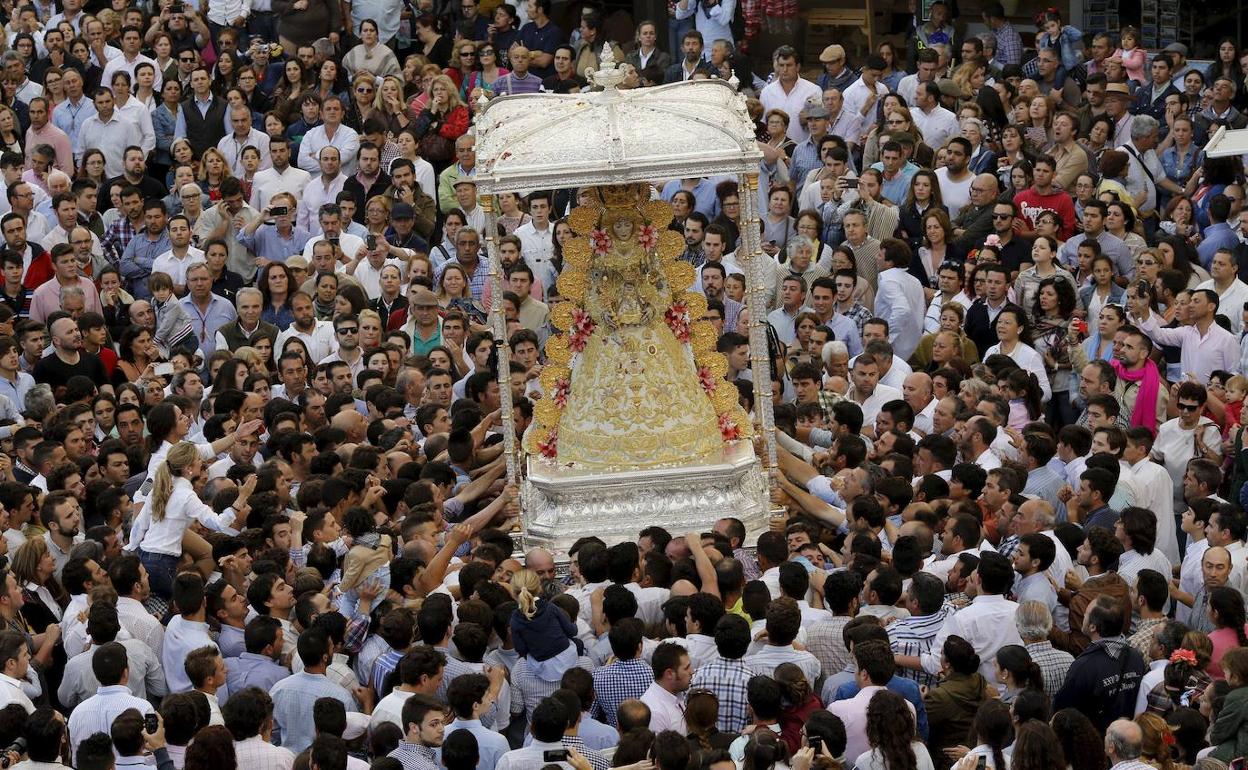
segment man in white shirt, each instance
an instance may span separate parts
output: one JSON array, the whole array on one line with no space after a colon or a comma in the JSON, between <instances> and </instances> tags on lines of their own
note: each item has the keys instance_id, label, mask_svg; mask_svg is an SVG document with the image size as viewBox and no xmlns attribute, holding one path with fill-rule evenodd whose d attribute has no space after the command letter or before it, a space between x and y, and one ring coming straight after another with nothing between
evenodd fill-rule
<instances>
[{"instance_id":1,"label":"man in white shirt","mask_svg":"<svg viewBox=\"0 0 1248 770\"><path fill-rule=\"evenodd\" d=\"M913 121L922 134L925 143L932 147L943 147L947 140L961 133L957 118L952 112L942 106L940 101L941 97L939 86L934 82L929 81L919 85L916 90L915 108L912 112Z\"/></svg>"},{"instance_id":2,"label":"man in white shirt","mask_svg":"<svg viewBox=\"0 0 1248 770\"><path fill-rule=\"evenodd\" d=\"M855 358L852 363L850 373L851 385L846 394L846 398L858 404L863 412L863 425L874 425L876 417L884 403L901 398L901 391L880 383L879 366L875 357L865 352Z\"/></svg>"},{"instance_id":3,"label":"man in white shirt","mask_svg":"<svg viewBox=\"0 0 1248 770\"><path fill-rule=\"evenodd\" d=\"M150 703L133 695L127 686L129 674L128 659L125 647L116 641L97 647L92 654L92 668L101 684L95 695L85 700L72 712L69 722L69 730L71 753L75 758L80 742L98 732L109 734L115 718L126 710L135 709L141 714L156 713Z\"/></svg>"},{"instance_id":4,"label":"man in white shirt","mask_svg":"<svg viewBox=\"0 0 1248 770\"><path fill-rule=\"evenodd\" d=\"M1230 250L1225 248L1216 250L1210 265L1210 274L1212 278L1198 285L1197 289L1210 289L1216 292L1219 298L1218 311L1230 321L1231 331L1237 338L1243 333L1243 314L1242 309L1248 300L1248 285L1239 279L1236 255Z\"/></svg>"},{"instance_id":5,"label":"man in white shirt","mask_svg":"<svg viewBox=\"0 0 1248 770\"><path fill-rule=\"evenodd\" d=\"M922 283L907 271L913 255L908 245L902 241L890 238L883 241L880 252L882 269L878 276L878 287L875 302L875 316L889 322L889 342L894 346L894 355L902 359L908 359L916 348L923 333L922 316L915 309L926 306Z\"/></svg>"},{"instance_id":6,"label":"man in white shirt","mask_svg":"<svg viewBox=\"0 0 1248 770\"><path fill-rule=\"evenodd\" d=\"M0 697L0 707L15 703L21 705L29 715L34 712L34 705L22 690L22 685L26 679L30 661L30 653L24 637L16 631L5 630L0 632Z\"/></svg>"},{"instance_id":7,"label":"man in white shirt","mask_svg":"<svg viewBox=\"0 0 1248 770\"><path fill-rule=\"evenodd\" d=\"M155 73L155 79L152 90L158 95L162 88L163 80L161 68L151 59L141 54L140 50L143 42L141 32L138 28L128 27L121 31L121 55L111 58L105 66L100 79L101 84L111 84L113 75L120 70L128 74L133 82L137 65L141 63L147 63L153 66Z\"/></svg>"},{"instance_id":8,"label":"man in white shirt","mask_svg":"<svg viewBox=\"0 0 1248 770\"><path fill-rule=\"evenodd\" d=\"M877 102L890 92L888 87L878 80L887 63L877 53L867 58L859 78L844 91L844 110L857 117L860 135L851 139L845 138L852 143L861 144L877 122Z\"/></svg>"},{"instance_id":9,"label":"man in white shirt","mask_svg":"<svg viewBox=\"0 0 1248 770\"><path fill-rule=\"evenodd\" d=\"M949 616L935 638L929 651L921 656L897 656L896 662L900 666L916 670L921 669L932 675L940 673L942 650L945 642L952 634L963 638L973 646L981 661L980 672L992 685L996 685L996 667L995 654L1001 647L1012 644L1022 645L1014 620L1018 604L1005 598L1004 594L1009 590L1016 576L1009 560L998 553L980 551L980 565L970 578L971 593L975 597L970 605Z\"/></svg>"},{"instance_id":10,"label":"man in white shirt","mask_svg":"<svg viewBox=\"0 0 1248 770\"><path fill-rule=\"evenodd\" d=\"M205 255L201 250L191 245L191 230L189 221L184 215L178 214L170 217L167 228L171 249L158 256L152 263L152 272L164 272L173 280L175 294L180 297L186 294L186 271L193 264L205 262Z\"/></svg>"},{"instance_id":11,"label":"man in white shirt","mask_svg":"<svg viewBox=\"0 0 1248 770\"><path fill-rule=\"evenodd\" d=\"M323 171L320 165L321 151L327 145L336 147L342 160L342 173L348 177L354 175L359 143L359 137L356 131L342 124L343 114L343 103L337 96L330 96L324 100L321 111L324 123L309 130L300 143L298 166L308 172L314 177L320 175Z\"/></svg>"},{"instance_id":12,"label":"man in white shirt","mask_svg":"<svg viewBox=\"0 0 1248 770\"><path fill-rule=\"evenodd\" d=\"M324 360L336 350L336 342L333 332L333 322L317 320L312 298L301 290L291 296L291 303L294 320L288 328L281 331L274 345L275 350L284 350L285 341L293 337L299 338L307 348L312 361ZM279 372L284 364L279 359Z\"/></svg>"},{"instance_id":13,"label":"man in white shirt","mask_svg":"<svg viewBox=\"0 0 1248 770\"><path fill-rule=\"evenodd\" d=\"M268 137L269 158L272 166L256 173L253 179L251 206L258 211L262 211L273 196L281 192L285 192L295 196L297 202L302 208L302 197L304 188L310 183L311 176L308 172L291 164L290 140L284 136Z\"/></svg>"},{"instance_id":14,"label":"man in white shirt","mask_svg":"<svg viewBox=\"0 0 1248 770\"><path fill-rule=\"evenodd\" d=\"M230 120L233 130L218 142L217 147L230 165L231 172L237 177L243 178L245 171L242 161L242 150L250 145L260 152L260 169L265 170L272 166L270 155L270 137L252 126L252 116L249 107L240 105L230 109Z\"/></svg>"},{"instance_id":15,"label":"man in white shirt","mask_svg":"<svg viewBox=\"0 0 1248 770\"><path fill-rule=\"evenodd\" d=\"M946 164L935 171L940 188L942 200L948 211L951 220L956 217L961 210L970 203L970 188L975 176L969 171L968 164L973 148L969 141L960 136L951 139L946 148Z\"/></svg>"},{"instance_id":16,"label":"man in white shirt","mask_svg":"<svg viewBox=\"0 0 1248 770\"><path fill-rule=\"evenodd\" d=\"M547 751L567 752L562 740L568 724L574 715L568 715L562 703L552 698L546 698L538 703L533 709L530 716L530 730L533 740L529 745L505 753L498 760L494 770L530 770L541 767L557 767L563 770L573 770L574 766L566 761L547 762L543 757ZM390 755L403 759L398 754L403 751L404 745L400 743L400 748ZM409 766L416 770L425 770L425 765L415 764ZM437 768L438 764L429 764L427 768ZM652 715L651 730L655 729ZM686 734L682 728L681 735Z\"/></svg>"},{"instance_id":17,"label":"man in white shirt","mask_svg":"<svg viewBox=\"0 0 1248 770\"><path fill-rule=\"evenodd\" d=\"M554 253L553 240L554 228L549 224L552 207L551 193L544 191L534 191L527 198L531 220L517 228L514 234L521 239L521 254L523 259L533 270L535 279L542 287L553 287L557 276L552 262Z\"/></svg>"},{"instance_id":18,"label":"man in white shirt","mask_svg":"<svg viewBox=\"0 0 1248 770\"><path fill-rule=\"evenodd\" d=\"M319 173L305 189L302 203L299 207L297 226L310 233L317 234L322 232L320 224L322 206L335 203L338 193L342 192L347 178L346 174L342 173L341 155L339 149L333 146L327 145L319 151L318 160ZM305 258L310 258L310 247L314 240L310 239L305 246ZM350 256L354 257L355 251L350 251ZM363 241L356 236L356 240Z\"/></svg>"},{"instance_id":19,"label":"man in white shirt","mask_svg":"<svg viewBox=\"0 0 1248 770\"><path fill-rule=\"evenodd\" d=\"M659 645L652 654L651 663L656 675L654 681L639 699L651 709L650 729L657 733L666 730L673 730L684 736L687 731L681 694L688 690L692 678L693 670L688 652L679 644L668 642Z\"/></svg>"},{"instance_id":20,"label":"man in white shirt","mask_svg":"<svg viewBox=\"0 0 1248 770\"><path fill-rule=\"evenodd\" d=\"M801 78L796 51L791 46L785 45L778 48L773 54L774 80L760 92L759 97L765 112L780 108L795 119L790 120L787 132L789 138L798 143L808 139L808 132L796 118L808 102L821 103L822 93L818 86L812 82Z\"/></svg>"}]
</instances>

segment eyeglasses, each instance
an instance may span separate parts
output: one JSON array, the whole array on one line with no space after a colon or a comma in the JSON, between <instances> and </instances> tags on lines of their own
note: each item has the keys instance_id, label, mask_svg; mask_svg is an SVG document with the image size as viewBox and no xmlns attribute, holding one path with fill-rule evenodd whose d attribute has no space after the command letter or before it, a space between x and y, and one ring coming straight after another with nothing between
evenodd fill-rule
<instances>
[{"instance_id":1,"label":"eyeglasses","mask_svg":"<svg viewBox=\"0 0 1248 770\"><path fill-rule=\"evenodd\" d=\"M1201 407L1201 405L1197 404L1179 403L1178 406L1179 411L1188 412L1193 412L1198 411Z\"/></svg>"},{"instance_id":2,"label":"eyeglasses","mask_svg":"<svg viewBox=\"0 0 1248 770\"><path fill-rule=\"evenodd\" d=\"M994 212L991 217L995 220L1003 220L1012 218L1015 215L1008 213L996 213Z\"/></svg>"},{"instance_id":3,"label":"eyeglasses","mask_svg":"<svg viewBox=\"0 0 1248 770\"><path fill-rule=\"evenodd\" d=\"M188 57L179 57L179 61L183 63L195 63L195 56L190 56Z\"/></svg>"},{"instance_id":4,"label":"eyeglasses","mask_svg":"<svg viewBox=\"0 0 1248 770\"><path fill-rule=\"evenodd\" d=\"M336 333L341 334L358 334L358 327L343 327L336 330Z\"/></svg>"}]
</instances>

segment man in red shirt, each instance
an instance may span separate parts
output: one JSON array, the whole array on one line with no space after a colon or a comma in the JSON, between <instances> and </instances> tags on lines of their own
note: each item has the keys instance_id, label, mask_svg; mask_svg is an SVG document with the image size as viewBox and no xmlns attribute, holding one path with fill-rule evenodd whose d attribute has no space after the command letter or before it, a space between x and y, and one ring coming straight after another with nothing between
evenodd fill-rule
<instances>
[{"instance_id":1,"label":"man in red shirt","mask_svg":"<svg viewBox=\"0 0 1248 770\"><path fill-rule=\"evenodd\" d=\"M1058 239L1064 241L1073 236L1076 217L1072 199L1069 194L1052 186L1056 169L1056 162L1050 155L1042 155L1034 160L1034 182L1033 186L1017 194L1014 200L1019 210L1019 221L1023 227L1019 235L1033 238L1036 234L1035 227L1037 218L1045 211L1054 212L1059 218L1061 224Z\"/></svg>"}]
</instances>

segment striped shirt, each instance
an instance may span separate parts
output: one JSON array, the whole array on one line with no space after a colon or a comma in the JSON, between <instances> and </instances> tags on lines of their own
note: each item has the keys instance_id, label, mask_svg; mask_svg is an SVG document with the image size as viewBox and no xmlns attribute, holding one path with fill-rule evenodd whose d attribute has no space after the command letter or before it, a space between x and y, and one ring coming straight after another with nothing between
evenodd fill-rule
<instances>
[{"instance_id":1,"label":"striped shirt","mask_svg":"<svg viewBox=\"0 0 1248 770\"><path fill-rule=\"evenodd\" d=\"M943 606L936 613L923 616L913 616L894 622L887 627L892 652L896 655L903 655L919 657L930 650L934 639L949 614L949 608ZM914 681L922 686L933 687L937 684L937 678L924 671L899 668L898 675Z\"/></svg>"}]
</instances>

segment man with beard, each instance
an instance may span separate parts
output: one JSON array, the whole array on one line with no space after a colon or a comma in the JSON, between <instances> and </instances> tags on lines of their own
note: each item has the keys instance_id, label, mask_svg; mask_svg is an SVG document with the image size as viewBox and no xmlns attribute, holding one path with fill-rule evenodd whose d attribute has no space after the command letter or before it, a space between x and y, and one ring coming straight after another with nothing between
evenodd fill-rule
<instances>
[{"instance_id":1,"label":"man with beard","mask_svg":"<svg viewBox=\"0 0 1248 770\"><path fill-rule=\"evenodd\" d=\"M364 355L359 346L360 322L357 316L350 314L336 317L333 322L335 335L338 342L338 351L321 362L325 363L342 362L346 364L350 371L349 381L353 383L355 378L364 368ZM334 390L339 390L336 382ZM346 392L350 393L350 386ZM333 376L331 372L331 381Z\"/></svg>"},{"instance_id":2,"label":"man with beard","mask_svg":"<svg viewBox=\"0 0 1248 770\"><path fill-rule=\"evenodd\" d=\"M44 536L48 551L55 563L55 576L59 580L61 571L69 560L69 553L75 545L84 539L80 529L82 518L81 506L77 498L67 491L50 492L42 502L40 510L40 522L47 530Z\"/></svg>"},{"instance_id":3,"label":"man with beard","mask_svg":"<svg viewBox=\"0 0 1248 770\"><path fill-rule=\"evenodd\" d=\"M333 352L335 345L333 323L316 319L312 297L303 291L295 291L290 298L294 319L291 325L279 334L274 345L275 350L284 350L286 341L292 338L299 338L308 349L308 354L313 362L323 361Z\"/></svg>"},{"instance_id":4,"label":"man with beard","mask_svg":"<svg viewBox=\"0 0 1248 770\"><path fill-rule=\"evenodd\" d=\"M69 378L78 375L86 376L96 383L107 383L108 379L100 359L96 356L82 352L82 334L74 320L68 317L55 320L51 327L53 353L40 359L34 368L33 375L37 383L46 383L52 386L54 394L68 382ZM101 387L112 388L108 384Z\"/></svg>"},{"instance_id":5,"label":"man with beard","mask_svg":"<svg viewBox=\"0 0 1248 770\"><path fill-rule=\"evenodd\" d=\"M690 30L684 34L681 43L683 59L669 66L664 74L664 83L675 83L690 80L695 73L704 73L709 77L714 75L710 66L703 57L704 40L700 32Z\"/></svg>"}]
</instances>

